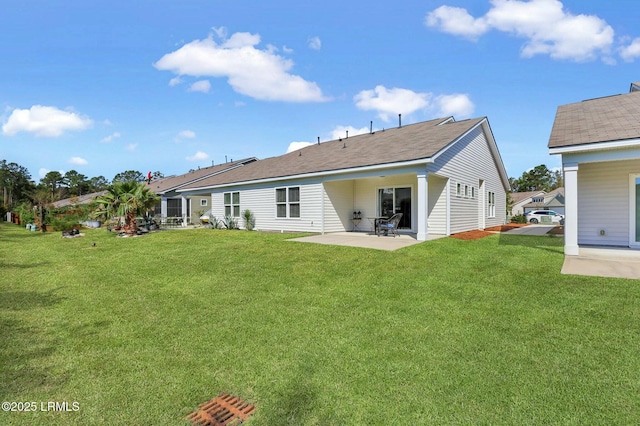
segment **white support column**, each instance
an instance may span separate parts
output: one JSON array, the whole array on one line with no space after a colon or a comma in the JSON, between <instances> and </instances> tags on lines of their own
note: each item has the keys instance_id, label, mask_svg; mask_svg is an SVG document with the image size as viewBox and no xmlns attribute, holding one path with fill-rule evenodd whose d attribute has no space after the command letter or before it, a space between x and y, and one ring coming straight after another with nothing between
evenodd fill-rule
<instances>
[{"instance_id":1,"label":"white support column","mask_svg":"<svg viewBox=\"0 0 640 426\"><path fill-rule=\"evenodd\" d=\"M564 228L565 238L565 255L579 255L578 236L578 163L568 163L563 165L565 190L565 224Z\"/></svg>"},{"instance_id":2,"label":"white support column","mask_svg":"<svg viewBox=\"0 0 640 426\"><path fill-rule=\"evenodd\" d=\"M420 171L417 175L417 179L418 183L417 188L417 241L426 241L428 237L428 172L424 171Z\"/></svg>"},{"instance_id":3,"label":"white support column","mask_svg":"<svg viewBox=\"0 0 640 426\"><path fill-rule=\"evenodd\" d=\"M183 195L181 198L182 206L181 204L182 216L182 226L185 227L187 226L187 207L188 199Z\"/></svg>"},{"instance_id":4,"label":"white support column","mask_svg":"<svg viewBox=\"0 0 640 426\"><path fill-rule=\"evenodd\" d=\"M167 216L167 212L168 210L167 206L168 202L167 201L167 197L163 196L161 199L161 216L164 220Z\"/></svg>"}]
</instances>

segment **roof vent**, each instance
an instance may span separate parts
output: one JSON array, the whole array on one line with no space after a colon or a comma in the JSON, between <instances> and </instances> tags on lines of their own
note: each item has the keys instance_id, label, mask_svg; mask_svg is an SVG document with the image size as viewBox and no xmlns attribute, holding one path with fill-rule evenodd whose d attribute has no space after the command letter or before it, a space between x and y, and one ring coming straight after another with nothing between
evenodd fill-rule
<instances>
[{"instance_id":1,"label":"roof vent","mask_svg":"<svg viewBox=\"0 0 640 426\"><path fill-rule=\"evenodd\" d=\"M401 118L401 114L398 114L399 120L399 128L403 127L402 126Z\"/></svg>"}]
</instances>

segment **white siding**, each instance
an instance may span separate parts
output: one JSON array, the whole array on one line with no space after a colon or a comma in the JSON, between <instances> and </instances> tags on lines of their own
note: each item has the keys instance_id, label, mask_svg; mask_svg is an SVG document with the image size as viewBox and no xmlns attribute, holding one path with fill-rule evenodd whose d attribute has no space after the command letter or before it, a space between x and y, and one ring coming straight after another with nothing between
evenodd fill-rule
<instances>
[{"instance_id":1,"label":"white siding","mask_svg":"<svg viewBox=\"0 0 640 426\"><path fill-rule=\"evenodd\" d=\"M411 209L412 225L412 231L415 231L415 223L417 216L417 201L416 197L417 174L406 174L390 175L356 180L355 189L354 209L361 211L363 219L359 228L363 230L373 231L373 222L367 217L375 217L379 215L378 206L378 191L380 188L399 187L412 187L412 204Z\"/></svg>"},{"instance_id":2,"label":"white siding","mask_svg":"<svg viewBox=\"0 0 640 426\"><path fill-rule=\"evenodd\" d=\"M240 191L240 207L241 211L248 209L253 212L256 230L322 232L322 183L318 181L306 181L284 181L276 185L272 184L255 185L244 187L236 187L232 189L215 191L212 195L213 203L213 215L220 219L224 217L223 192ZM276 218L275 188L300 186L300 218ZM245 227L241 219L239 225Z\"/></svg>"},{"instance_id":3,"label":"white siding","mask_svg":"<svg viewBox=\"0 0 640 426\"><path fill-rule=\"evenodd\" d=\"M325 182L324 217L324 232L338 232L352 229L353 225L352 220L354 208L354 192L355 180L345 180L343 181L335 181Z\"/></svg>"},{"instance_id":4,"label":"white siding","mask_svg":"<svg viewBox=\"0 0 640 426\"><path fill-rule=\"evenodd\" d=\"M602 245L629 246L629 175L633 173L640 173L640 160L631 160L629 161L616 161L600 163L587 163L579 164L578 173L578 245ZM601 230L605 230L605 236L600 235Z\"/></svg>"},{"instance_id":5,"label":"white siding","mask_svg":"<svg viewBox=\"0 0 640 426\"><path fill-rule=\"evenodd\" d=\"M447 234L447 179L438 177L431 174L428 179L428 232L431 234Z\"/></svg>"},{"instance_id":6,"label":"white siding","mask_svg":"<svg viewBox=\"0 0 640 426\"><path fill-rule=\"evenodd\" d=\"M462 232L479 228L479 204L482 199L479 193L479 180L485 180L485 200L488 192L495 192L495 218L488 217L488 202L486 202L485 215L486 219L485 226L489 227L503 224L506 219L506 191L504 187L494 158L490 150L483 129L479 126L439 156L434 163L428 167L429 172L451 178L449 187L450 197L451 233ZM475 197L456 196L456 183L464 185L475 188Z\"/></svg>"}]
</instances>

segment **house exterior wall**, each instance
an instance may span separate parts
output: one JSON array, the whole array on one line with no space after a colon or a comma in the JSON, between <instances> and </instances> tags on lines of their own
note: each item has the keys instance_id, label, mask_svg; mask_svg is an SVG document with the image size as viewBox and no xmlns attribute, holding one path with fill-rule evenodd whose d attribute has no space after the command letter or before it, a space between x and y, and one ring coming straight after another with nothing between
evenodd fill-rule
<instances>
[{"instance_id":1,"label":"house exterior wall","mask_svg":"<svg viewBox=\"0 0 640 426\"><path fill-rule=\"evenodd\" d=\"M373 231L373 221L366 218L379 216L380 212L378 210L378 190L382 188L399 187L410 187L412 191L411 217L412 219L411 230L415 232L417 212L417 203L416 194L417 178L415 173L404 173L396 175L389 175L360 179L355 182L355 188L354 209L359 210L363 218L361 223L359 229L367 231Z\"/></svg>"},{"instance_id":2,"label":"house exterior wall","mask_svg":"<svg viewBox=\"0 0 640 426\"><path fill-rule=\"evenodd\" d=\"M211 196L207 195L188 196L191 204L190 215L190 219L191 223L200 223L200 216L210 209L211 205ZM202 206L202 201L206 202L206 206Z\"/></svg>"},{"instance_id":3,"label":"house exterior wall","mask_svg":"<svg viewBox=\"0 0 640 426\"><path fill-rule=\"evenodd\" d=\"M428 229L430 234L447 234L447 189L449 185L448 179L439 177L431 174L428 179Z\"/></svg>"},{"instance_id":4,"label":"house exterior wall","mask_svg":"<svg viewBox=\"0 0 640 426\"><path fill-rule=\"evenodd\" d=\"M212 214L219 220L224 218L224 192L240 192L240 212L249 209L254 215L256 230L286 231L305 232L322 232L322 210L323 186L321 180L303 180L293 181L289 180L275 183L270 183L237 187L215 190L212 194ZM293 186L300 187L300 218L276 218L276 188L283 188ZM244 229L244 222L241 217L238 223Z\"/></svg>"},{"instance_id":5,"label":"house exterior wall","mask_svg":"<svg viewBox=\"0 0 640 426\"><path fill-rule=\"evenodd\" d=\"M351 221L353 215L354 205L354 194L356 181L351 179L339 181L330 181L324 183L324 232L338 232L352 229L353 224Z\"/></svg>"},{"instance_id":6,"label":"house exterior wall","mask_svg":"<svg viewBox=\"0 0 640 426\"><path fill-rule=\"evenodd\" d=\"M578 245L596 245L629 246L629 175L633 173L640 173L640 160L627 160L596 163L585 163L579 164L578 173ZM600 235L601 230L605 230L605 235Z\"/></svg>"},{"instance_id":7,"label":"house exterior wall","mask_svg":"<svg viewBox=\"0 0 640 426\"><path fill-rule=\"evenodd\" d=\"M457 233L477 229L482 226L479 214L479 209L483 199L479 191L479 182L483 179L485 191L483 195L485 200L484 215L485 227L497 226L506 223L506 190L503 184L493 156L489 148L487 139L480 125L465 136L436 159L434 163L428 166L429 171L450 179L449 189L450 197L450 233ZM475 197L457 195L457 184L461 184L463 189L465 185L475 190ZM488 192L495 193L495 217L490 217L489 213Z\"/></svg>"}]
</instances>

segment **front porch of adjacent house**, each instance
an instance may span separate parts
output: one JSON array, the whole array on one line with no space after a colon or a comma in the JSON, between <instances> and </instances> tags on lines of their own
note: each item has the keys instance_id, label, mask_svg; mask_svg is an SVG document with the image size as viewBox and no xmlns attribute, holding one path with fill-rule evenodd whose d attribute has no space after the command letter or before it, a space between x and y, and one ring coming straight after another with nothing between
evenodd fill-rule
<instances>
[{"instance_id":1,"label":"front porch of adjacent house","mask_svg":"<svg viewBox=\"0 0 640 426\"><path fill-rule=\"evenodd\" d=\"M383 217L389 218L394 214L401 213L402 217L398 227L399 233L404 236L412 236L417 241L427 241L430 235L446 236L450 234L449 201L449 179L434 174L415 172L358 177L360 178L327 180L323 182L322 213L322 234L350 231L355 232L374 233L376 220Z\"/></svg>"}]
</instances>

